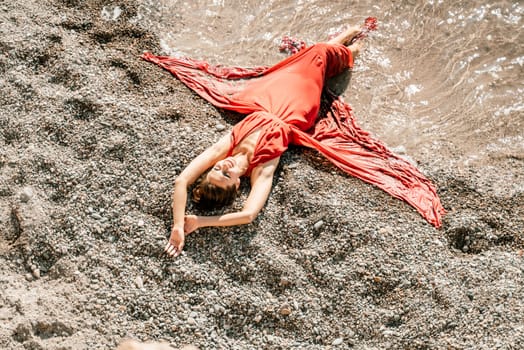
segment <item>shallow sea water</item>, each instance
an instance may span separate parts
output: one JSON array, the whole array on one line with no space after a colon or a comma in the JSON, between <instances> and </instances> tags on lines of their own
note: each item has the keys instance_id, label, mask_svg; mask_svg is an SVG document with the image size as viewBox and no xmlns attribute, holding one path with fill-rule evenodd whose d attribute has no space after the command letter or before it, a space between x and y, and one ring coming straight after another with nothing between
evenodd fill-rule
<instances>
[{"instance_id":1,"label":"shallow sea water","mask_svg":"<svg viewBox=\"0 0 524 350\"><path fill-rule=\"evenodd\" d=\"M163 52L156 53L206 59L213 63L242 66L270 65L286 57L277 48L284 34L299 38L310 44L321 41L350 24L361 24L367 16L378 17L379 28L367 41L366 48L356 62L349 86L343 96L352 105L361 125L396 151L426 164L493 168L485 176L493 176L498 161L509 158L522 160L524 156L524 20L524 3L517 1L445 1L441 0L385 1L367 1L275 0L271 1L205 0L188 1L166 0L144 0L136 20L143 26L153 30L160 35ZM519 192L523 191L524 183L512 187Z\"/></svg>"}]
</instances>

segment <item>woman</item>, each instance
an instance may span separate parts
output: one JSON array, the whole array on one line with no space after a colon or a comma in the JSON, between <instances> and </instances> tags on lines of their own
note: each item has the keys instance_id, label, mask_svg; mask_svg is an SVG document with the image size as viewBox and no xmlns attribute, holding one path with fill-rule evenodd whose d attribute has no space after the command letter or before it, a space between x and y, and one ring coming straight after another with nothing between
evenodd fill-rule
<instances>
[{"instance_id":1,"label":"woman","mask_svg":"<svg viewBox=\"0 0 524 350\"><path fill-rule=\"evenodd\" d=\"M182 251L186 235L201 227L238 225L252 222L264 206L271 190L273 176L281 155L291 143L315 148L346 172L379 186L395 196L406 200L423 212L433 212L435 226L440 226L440 215L443 211L431 183L408 164L392 154L381 144L371 138L354 124L349 106L333 98L331 109L337 120L318 119L325 80L353 66L353 60L361 50L362 40L353 41L362 34L362 29L354 25L326 43L320 43L302 51L269 68L262 67L253 69L211 67L204 62L145 54L143 58L168 69L187 85L216 106L249 115L234 127L232 131L193 160L176 179L173 194L173 227L165 251L169 256L178 256ZM204 174L194 191L194 199L199 202L213 202L219 205L227 204L233 199L243 176L250 176L251 190L241 211L217 216L205 216L185 215L188 187ZM421 197L427 197L422 209L416 206ZM419 188L422 183L423 195L409 192ZM391 178L398 182L391 187ZM412 181L403 181L410 176Z\"/></svg>"}]
</instances>

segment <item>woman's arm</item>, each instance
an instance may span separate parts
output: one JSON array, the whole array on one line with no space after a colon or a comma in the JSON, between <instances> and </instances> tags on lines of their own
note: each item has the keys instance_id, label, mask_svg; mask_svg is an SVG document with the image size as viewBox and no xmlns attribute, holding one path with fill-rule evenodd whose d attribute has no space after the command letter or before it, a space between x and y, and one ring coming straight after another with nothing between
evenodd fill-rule
<instances>
[{"instance_id":1,"label":"woman's arm","mask_svg":"<svg viewBox=\"0 0 524 350\"><path fill-rule=\"evenodd\" d=\"M189 186L197 180L199 176L203 173L219 160L225 157L230 148L231 138L231 134L229 133L217 142L208 148L194 159L190 163L179 175L176 179L172 197L173 226L169 240L164 250L170 255L179 255L182 250L184 243L184 218L187 199L187 191Z\"/></svg>"},{"instance_id":2,"label":"woman's arm","mask_svg":"<svg viewBox=\"0 0 524 350\"><path fill-rule=\"evenodd\" d=\"M272 187L273 175L279 162L279 157L271 160L255 168L251 175L251 191L241 211L217 216L197 216L191 215L186 217L185 232L189 233L198 228L210 226L228 226L246 224L251 223L257 216L263 207L268 197Z\"/></svg>"}]
</instances>

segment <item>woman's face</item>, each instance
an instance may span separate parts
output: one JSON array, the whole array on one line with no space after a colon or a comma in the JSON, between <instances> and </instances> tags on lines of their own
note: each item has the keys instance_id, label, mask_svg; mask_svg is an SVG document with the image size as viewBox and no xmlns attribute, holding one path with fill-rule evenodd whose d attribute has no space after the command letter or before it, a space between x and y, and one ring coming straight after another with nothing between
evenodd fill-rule
<instances>
[{"instance_id":1,"label":"woman's face","mask_svg":"<svg viewBox=\"0 0 524 350\"><path fill-rule=\"evenodd\" d=\"M225 188L229 187L234 186L238 188L240 184L240 178L242 174L241 170L233 157L228 157L224 159L219 161L218 161L208 173L206 179L212 184L225 189Z\"/></svg>"}]
</instances>

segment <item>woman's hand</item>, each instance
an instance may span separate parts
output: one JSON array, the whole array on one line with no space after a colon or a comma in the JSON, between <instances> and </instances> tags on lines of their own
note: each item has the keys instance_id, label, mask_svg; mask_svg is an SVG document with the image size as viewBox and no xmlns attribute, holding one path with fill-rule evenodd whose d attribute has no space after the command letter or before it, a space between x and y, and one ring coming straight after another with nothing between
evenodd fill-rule
<instances>
[{"instance_id":1,"label":"woman's hand","mask_svg":"<svg viewBox=\"0 0 524 350\"><path fill-rule=\"evenodd\" d=\"M171 257L177 257L181 253L184 246L185 239L184 228L177 226L173 226L169 240L165 248L165 252Z\"/></svg>"},{"instance_id":2,"label":"woman's hand","mask_svg":"<svg viewBox=\"0 0 524 350\"><path fill-rule=\"evenodd\" d=\"M186 235L194 231L200 227L199 224L198 217L195 215L185 215L184 220L184 231Z\"/></svg>"},{"instance_id":3,"label":"woman's hand","mask_svg":"<svg viewBox=\"0 0 524 350\"><path fill-rule=\"evenodd\" d=\"M184 219L184 227L173 226L169 240L165 248L165 252L171 257L177 257L182 251L184 246L185 240L185 235L189 234L199 228L198 217L194 215L186 215Z\"/></svg>"}]
</instances>

